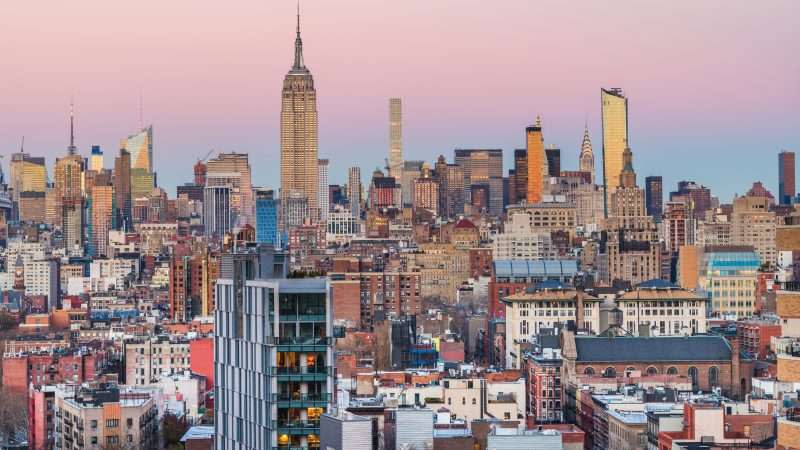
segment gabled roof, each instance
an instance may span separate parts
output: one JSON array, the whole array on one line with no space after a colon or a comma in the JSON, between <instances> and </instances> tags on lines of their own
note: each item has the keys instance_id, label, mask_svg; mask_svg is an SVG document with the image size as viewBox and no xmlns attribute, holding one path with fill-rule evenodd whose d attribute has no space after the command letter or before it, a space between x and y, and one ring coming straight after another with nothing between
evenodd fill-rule
<instances>
[{"instance_id":1,"label":"gabled roof","mask_svg":"<svg viewBox=\"0 0 800 450\"><path fill-rule=\"evenodd\" d=\"M470 221L466 219L462 218L455 224L454 228L457 229L477 229L477 227Z\"/></svg>"},{"instance_id":2,"label":"gabled roof","mask_svg":"<svg viewBox=\"0 0 800 450\"><path fill-rule=\"evenodd\" d=\"M681 362L704 361L730 361L732 353L730 343L722 336L628 337L616 337L576 336L575 341L577 356L576 360L583 363L598 362L620 363L631 362Z\"/></svg>"}]
</instances>

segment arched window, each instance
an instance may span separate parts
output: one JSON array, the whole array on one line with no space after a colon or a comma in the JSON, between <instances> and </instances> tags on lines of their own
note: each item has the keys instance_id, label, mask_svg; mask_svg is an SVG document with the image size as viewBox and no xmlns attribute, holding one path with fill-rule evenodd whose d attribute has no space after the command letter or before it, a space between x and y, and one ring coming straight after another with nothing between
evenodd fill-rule
<instances>
[{"instance_id":1,"label":"arched window","mask_svg":"<svg viewBox=\"0 0 800 450\"><path fill-rule=\"evenodd\" d=\"M584 370L584 374L587 375L594 375L595 373L594 369L591 367L586 367Z\"/></svg>"},{"instance_id":2,"label":"arched window","mask_svg":"<svg viewBox=\"0 0 800 450\"><path fill-rule=\"evenodd\" d=\"M691 380L693 388L693 390L696 389L699 384L698 368L694 367L690 367L687 373Z\"/></svg>"},{"instance_id":3,"label":"arched window","mask_svg":"<svg viewBox=\"0 0 800 450\"><path fill-rule=\"evenodd\" d=\"M711 388L718 387L719 383L719 369L715 366L713 366L709 368L708 373L709 384Z\"/></svg>"},{"instance_id":4,"label":"arched window","mask_svg":"<svg viewBox=\"0 0 800 450\"><path fill-rule=\"evenodd\" d=\"M625 370L626 375L630 375L633 371L634 372L638 370L636 368L632 366L627 366Z\"/></svg>"},{"instance_id":5,"label":"arched window","mask_svg":"<svg viewBox=\"0 0 800 450\"><path fill-rule=\"evenodd\" d=\"M655 367L651 366L646 369L646 374L650 376L659 374L658 373L658 369Z\"/></svg>"},{"instance_id":6,"label":"arched window","mask_svg":"<svg viewBox=\"0 0 800 450\"><path fill-rule=\"evenodd\" d=\"M603 377L611 378L616 377L616 371L614 367L608 367L604 370L603 375Z\"/></svg>"},{"instance_id":7,"label":"arched window","mask_svg":"<svg viewBox=\"0 0 800 450\"><path fill-rule=\"evenodd\" d=\"M669 367L667 370L667 374L670 375L678 375L678 369L675 367Z\"/></svg>"}]
</instances>

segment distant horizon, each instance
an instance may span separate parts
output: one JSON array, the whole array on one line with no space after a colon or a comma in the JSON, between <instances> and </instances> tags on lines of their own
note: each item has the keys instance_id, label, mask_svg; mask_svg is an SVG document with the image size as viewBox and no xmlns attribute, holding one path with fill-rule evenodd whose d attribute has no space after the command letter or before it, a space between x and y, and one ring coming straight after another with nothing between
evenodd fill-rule
<instances>
[{"instance_id":1,"label":"distant horizon","mask_svg":"<svg viewBox=\"0 0 800 450\"><path fill-rule=\"evenodd\" d=\"M403 99L403 158L433 163L441 153L452 163L455 148L502 148L505 174L513 167L513 150L524 147L524 128L541 114L545 144L561 148L563 170L576 169L585 122L589 125L598 184L602 184L602 142L600 126L600 88L620 87L629 99L630 145L639 186L648 175L663 176L665 199L681 179L707 186L724 204L759 180L777 197L778 152L799 150L800 63L792 10L797 6L788 0L759 5L745 2L659 3L614 2L614 9L593 2L515 1L489 7L481 3L450 0L379 5L362 0L332 3L304 1L301 6L305 61L316 81L319 115L319 157L330 159L330 184L346 184L347 168L358 162L365 185L375 166L382 168L389 151L389 97ZM50 179L55 158L66 155L69 142L69 102L74 98L76 144L81 155L89 156L92 144L102 147L106 167L111 168L121 140L140 129L140 94L142 98L143 124L154 127L154 167L160 185L173 196L177 186L193 180L192 165L209 151L249 153L254 185L278 190L280 87L292 61L296 2L265 5L251 0L232 7L207 1L176 0L165 5L149 0L130 9L91 0L69 4L0 6L9 26L0 31L1 68L6 82L0 85L0 144L6 149L3 169L8 170L8 155L18 151L23 134L27 153L45 158Z\"/></svg>"}]
</instances>

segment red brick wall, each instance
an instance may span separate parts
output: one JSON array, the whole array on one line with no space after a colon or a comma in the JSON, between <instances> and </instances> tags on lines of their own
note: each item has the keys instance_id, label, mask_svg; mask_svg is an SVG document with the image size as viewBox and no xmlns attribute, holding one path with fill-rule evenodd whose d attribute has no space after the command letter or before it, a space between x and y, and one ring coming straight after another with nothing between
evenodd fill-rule
<instances>
[{"instance_id":1,"label":"red brick wall","mask_svg":"<svg viewBox=\"0 0 800 450\"><path fill-rule=\"evenodd\" d=\"M343 321L348 328L356 328L361 326L360 281L331 281L333 312L333 318L335 322Z\"/></svg>"},{"instance_id":2,"label":"red brick wall","mask_svg":"<svg viewBox=\"0 0 800 450\"><path fill-rule=\"evenodd\" d=\"M22 391L26 390L28 386L28 372L27 368L28 362L27 357L16 357L12 358L4 358L2 363L3 369L2 383L4 388L7 388Z\"/></svg>"}]
</instances>

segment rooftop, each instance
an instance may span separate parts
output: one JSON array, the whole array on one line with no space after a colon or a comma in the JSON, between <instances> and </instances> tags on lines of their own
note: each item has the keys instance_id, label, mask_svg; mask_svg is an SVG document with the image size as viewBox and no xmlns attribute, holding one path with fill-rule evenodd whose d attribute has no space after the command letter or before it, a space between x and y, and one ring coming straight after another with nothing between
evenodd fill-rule
<instances>
[{"instance_id":1,"label":"rooftop","mask_svg":"<svg viewBox=\"0 0 800 450\"><path fill-rule=\"evenodd\" d=\"M630 336L616 337L576 336L575 341L578 362L639 362L718 361L731 361L731 347L725 338L720 336L703 336L635 337Z\"/></svg>"}]
</instances>

